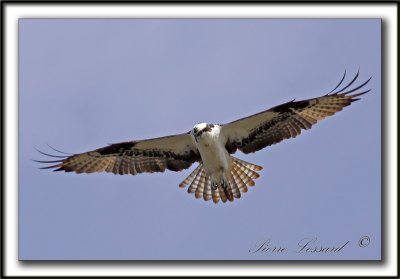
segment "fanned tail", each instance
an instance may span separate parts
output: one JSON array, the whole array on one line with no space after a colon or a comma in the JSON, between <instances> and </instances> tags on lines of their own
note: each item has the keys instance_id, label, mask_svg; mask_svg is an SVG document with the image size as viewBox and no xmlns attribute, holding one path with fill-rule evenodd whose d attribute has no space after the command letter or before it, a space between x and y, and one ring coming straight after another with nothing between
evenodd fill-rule
<instances>
[{"instance_id":1,"label":"fanned tail","mask_svg":"<svg viewBox=\"0 0 400 279\"><path fill-rule=\"evenodd\" d=\"M255 186L254 178L255 180L261 176L256 172L261 170L264 169L260 166L241 160L232 156L233 162L232 170L231 171L233 179L236 184L241 192L244 193L248 191L248 186Z\"/></svg>"},{"instance_id":2,"label":"fanned tail","mask_svg":"<svg viewBox=\"0 0 400 279\"><path fill-rule=\"evenodd\" d=\"M229 177L229 185L224 188L220 186L216 189L211 188L211 177L204 171L202 163L183 181L179 185L179 187L183 188L189 185L188 189L188 193L194 193L196 198L202 198L206 201L213 200L214 203L218 203L221 199L224 204L227 200L233 202L235 198L238 199L241 197L241 193L244 193L248 191L248 186L254 186L255 184L254 180L261 176L256 172L262 170L262 167L239 159L232 156L232 166L231 173Z\"/></svg>"}]
</instances>

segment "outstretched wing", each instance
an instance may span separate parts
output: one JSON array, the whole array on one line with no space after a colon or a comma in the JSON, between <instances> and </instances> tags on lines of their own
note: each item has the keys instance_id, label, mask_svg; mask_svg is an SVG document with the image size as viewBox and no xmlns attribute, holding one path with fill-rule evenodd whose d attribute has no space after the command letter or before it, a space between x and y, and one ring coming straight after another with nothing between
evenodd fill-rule
<instances>
[{"instance_id":1,"label":"outstretched wing","mask_svg":"<svg viewBox=\"0 0 400 279\"><path fill-rule=\"evenodd\" d=\"M170 136L145 140L124 142L114 144L91 151L70 156L56 156L47 154L40 151L39 152L45 155L59 158L58 160L52 161L36 161L42 163L52 163L54 164L43 168L44 169L55 168L55 171L61 171L81 173L106 172L111 172L115 174L130 174L134 175L138 173L149 172L147 173L158 172L164 172L166 169L174 171L180 171L190 167L194 162L202 160L190 134L180 134Z\"/></svg>"},{"instance_id":2,"label":"outstretched wing","mask_svg":"<svg viewBox=\"0 0 400 279\"><path fill-rule=\"evenodd\" d=\"M334 114L358 99L357 97L371 91L369 90L360 92L363 87L369 82L371 78L362 84L352 89L348 89L356 80L360 74L358 73L349 84L342 88L337 90L344 80L346 75L346 71L343 77L338 85L329 94L317 98L300 101L291 101L254 115L231 122L222 126L221 134L227 139L225 146L229 153L234 153L238 149L245 153L252 153L271 145L278 143L284 139L293 138L300 134L302 129L309 129L318 121ZM354 93L350 95L347 94Z\"/></svg>"}]
</instances>

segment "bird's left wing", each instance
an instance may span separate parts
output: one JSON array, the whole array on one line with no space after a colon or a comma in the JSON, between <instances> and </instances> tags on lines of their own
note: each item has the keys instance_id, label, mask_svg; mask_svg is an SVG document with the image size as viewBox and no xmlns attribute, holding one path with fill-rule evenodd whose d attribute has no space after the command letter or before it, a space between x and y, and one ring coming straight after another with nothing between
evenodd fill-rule
<instances>
[{"instance_id":1,"label":"bird's left wing","mask_svg":"<svg viewBox=\"0 0 400 279\"><path fill-rule=\"evenodd\" d=\"M115 174L130 174L134 175L138 173L149 172L147 173L158 172L164 172L166 169L174 171L180 171L189 167L195 162L200 160L200 155L190 135L187 133L151 139L118 143L112 144L108 146L91 151L70 156L56 156L47 154L40 151L39 152L45 155L59 158L58 160L48 161L37 161L41 163L54 163L50 166L44 167L46 169L55 167L55 171L61 171L81 173L104 172L111 172Z\"/></svg>"},{"instance_id":2,"label":"bird's left wing","mask_svg":"<svg viewBox=\"0 0 400 279\"><path fill-rule=\"evenodd\" d=\"M302 129L309 129L318 121L334 114L358 99L356 97L371 91L369 90L361 92L361 88L365 86L371 78L362 84L352 89L347 89L352 85L359 75L358 72L351 82L343 88L327 95L316 98L300 101L291 101L251 116L237 120L227 124L222 125L221 132L226 141L225 146L229 153L234 153L238 149L245 153L252 153L288 138L293 138L300 134ZM346 75L346 71L343 78L333 91L337 89L342 83ZM351 95L347 94L354 93Z\"/></svg>"}]
</instances>

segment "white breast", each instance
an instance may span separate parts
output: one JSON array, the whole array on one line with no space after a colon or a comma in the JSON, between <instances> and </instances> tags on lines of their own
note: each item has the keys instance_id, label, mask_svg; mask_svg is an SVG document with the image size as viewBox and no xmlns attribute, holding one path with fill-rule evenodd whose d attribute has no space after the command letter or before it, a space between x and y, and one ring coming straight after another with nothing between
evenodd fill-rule
<instances>
[{"instance_id":1,"label":"white breast","mask_svg":"<svg viewBox=\"0 0 400 279\"><path fill-rule=\"evenodd\" d=\"M198 140L198 148L203 162L203 166L208 175L209 175L216 180L224 179L225 173L230 173L231 167L231 158L229 154L226 150L224 144L223 146L223 141L220 137L220 126L215 125L211 132L204 132Z\"/></svg>"}]
</instances>

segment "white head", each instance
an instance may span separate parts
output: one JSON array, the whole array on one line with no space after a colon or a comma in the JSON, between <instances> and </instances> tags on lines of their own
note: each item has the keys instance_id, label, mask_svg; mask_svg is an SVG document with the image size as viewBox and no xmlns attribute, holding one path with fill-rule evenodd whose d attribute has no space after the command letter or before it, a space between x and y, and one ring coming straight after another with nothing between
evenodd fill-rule
<instances>
[{"instance_id":1,"label":"white head","mask_svg":"<svg viewBox=\"0 0 400 279\"><path fill-rule=\"evenodd\" d=\"M200 123L194 126L191 132L191 134L194 138L197 141L200 136L205 132L211 132L211 131L214 126L214 124Z\"/></svg>"}]
</instances>

